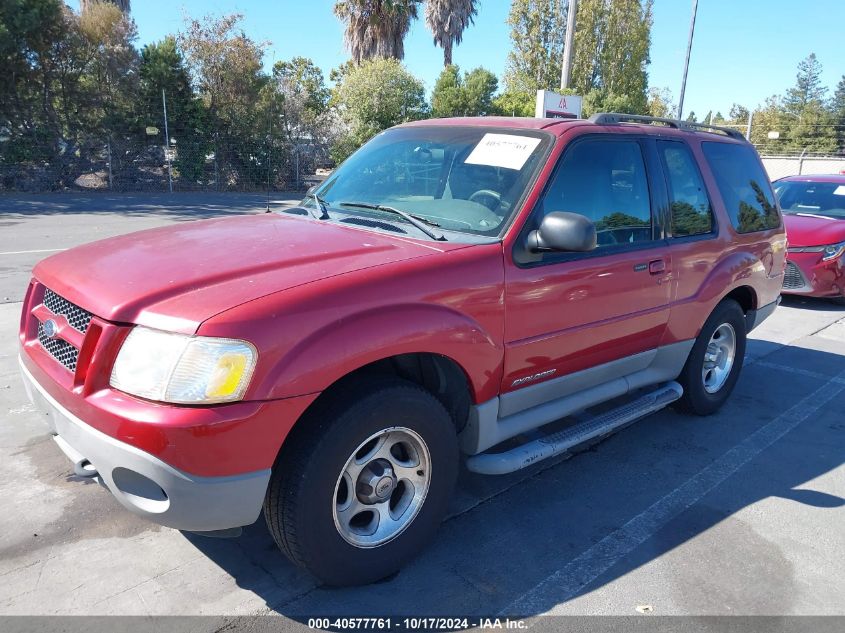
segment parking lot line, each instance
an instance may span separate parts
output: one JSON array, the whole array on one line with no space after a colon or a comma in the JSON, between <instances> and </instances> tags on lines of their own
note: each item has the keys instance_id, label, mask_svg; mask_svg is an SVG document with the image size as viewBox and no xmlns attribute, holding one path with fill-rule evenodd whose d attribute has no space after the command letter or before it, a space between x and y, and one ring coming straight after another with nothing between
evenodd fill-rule
<instances>
[{"instance_id":1,"label":"parking lot line","mask_svg":"<svg viewBox=\"0 0 845 633\"><path fill-rule=\"evenodd\" d=\"M56 252L60 251L67 250L66 248L59 248L57 249L46 249L30 250L16 251L4 252L0 252L0 256L5 255L17 255L24 254L41 253Z\"/></svg>"},{"instance_id":2,"label":"parking lot line","mask_svg":"<svg viewBox=\"0 0 845 633\"><path fill-rule=\"evenodd\" d=\"M616 530L526 592L499 613L503 616L544 613L551 614L562 613L560 606L609 570L622 559L652 537L670 521L695 504L758 455L816 413L822 407L845 391L845 370L828 380L820 387L728 451L715 461Z\"/></svg>"}]
</instances>

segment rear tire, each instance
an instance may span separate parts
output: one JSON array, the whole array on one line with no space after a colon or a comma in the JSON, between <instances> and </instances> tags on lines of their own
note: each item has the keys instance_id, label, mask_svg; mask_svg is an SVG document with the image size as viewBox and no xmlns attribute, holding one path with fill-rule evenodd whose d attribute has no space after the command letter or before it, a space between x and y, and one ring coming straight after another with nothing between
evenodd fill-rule
<instances>
[{"instance_id":1,"label":"rear tire","mask_svg":"<svg viewBox=\"0 0 845 633\"><path fill-rule=\"evenodd\" d=\"M745 315L737 302L731 299L726 299L718 304L705 323L698 336L678 380L684 390L682 398L676 402L676 408L689 413L704 416L712 414L719 410L730 395L737 381L742 368L746 347L746 324Z\"/></svg>"},{"instance_id":2,"label":"rear tire","mask_svg":"<svg viewBox=\"0 0 845 633\"><path fill-rule=\"evenodd\" d=\"M371 583L395 573L431 540L446 512L458 471L458 447L454 422L438 399L414 383L390 377L353 381L325 397L298 425L287 440L275 464L264 505L265 518L273 538L287 557L328 585L341 586Z\"/></svg>"}]
</instances>

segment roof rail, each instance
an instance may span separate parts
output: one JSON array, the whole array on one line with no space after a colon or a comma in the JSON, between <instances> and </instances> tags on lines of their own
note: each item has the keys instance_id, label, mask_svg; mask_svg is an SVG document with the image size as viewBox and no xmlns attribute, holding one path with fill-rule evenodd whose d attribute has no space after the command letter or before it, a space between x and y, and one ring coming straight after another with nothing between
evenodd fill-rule
<instances>
[{"instance_id":1,"label":"roof rail","mask_svg":"<svg viewBox=\"0 0 845 633\"><path fill-rule=\"evenodd\" d=\"M590 122L601 125L614 125L628 122L631 123L659 123L677 129L693 131L699 130L706 131L720 132L732 138L745 141L745 137L740 131L727 127L687 121L642 115L637 115L618 113L597 113L589 118Z\"/></svg>"}]
</instances>

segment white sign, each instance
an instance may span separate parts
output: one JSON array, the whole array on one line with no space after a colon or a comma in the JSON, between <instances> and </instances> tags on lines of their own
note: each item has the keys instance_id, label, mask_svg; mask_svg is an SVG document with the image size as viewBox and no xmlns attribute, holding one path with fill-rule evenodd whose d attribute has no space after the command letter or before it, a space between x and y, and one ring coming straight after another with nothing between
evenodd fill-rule
<instances>
[{"instance_id":1,"label":"white sign","mask_svg":"<svg viewBox=\"0 0 845 633\"><path fill-rule=\"evenodd\" d=\"M770 139L774 140L779 139L779 135L780 136L778 131L769 131L767 134L768 139Z\"/></svg>"},{"instance_id":2,"label":"white sign","mask_svg":"<svg viewBox=\"0 0 845 633\"><path fill-rule=\"evenodd\" d=\"M536 99L535 110L535 117L542 118L552 118L575 119L581 118L582 106L582 97L574 95L562 95L551 91L543 90L538 90Z\"/></svg>"},{"instance_id":3,"label":"white sign","mask_svg":"<svg viewBox=\"0 0 845 633\"><path fill-rule=\"evenodd\" d=\"M505 134L486 133L464 162L468 164L473 164L507 168L517 170L521 169L539 143L541 139L534 137Z\"/></svg>"},{"instance_id":4,"label":"white sign","mask_svg":"<svg viewBox=\"0 0 845 633\"><path fill-rule=\"evenodd\" d=\"M148 126L147 128L146 126L146 134L152 136L156 135L159 133L159 129L156 127L152 126Z\"/></svg>"}]
</instances>

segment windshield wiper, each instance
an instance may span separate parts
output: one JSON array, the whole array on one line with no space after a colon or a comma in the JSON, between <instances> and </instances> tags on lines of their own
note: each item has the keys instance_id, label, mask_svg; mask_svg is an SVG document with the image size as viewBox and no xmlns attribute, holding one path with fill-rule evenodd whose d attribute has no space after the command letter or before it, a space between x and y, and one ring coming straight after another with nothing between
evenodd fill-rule
<instances>
[{"instance_id":1,"label":"windshield wiper","mask_svg":"<svg viewBox=\"0 0 845 633\"><path fill-rule=\"evenodd\" d=\"M325 220L330 219L325 201L315 192L306 195L311 198L315 201L316 205L320 212L319 216L312 213L311 215L317 219L321 220Z\"/></svg>"},{"instance_id":2,"label":"windshield wiper","mask_svg":"<svg viewBox=\"0 0 845 633\"><path fill-rule=\"evenodd\" d=\"M439 241L446 241L446 237L441 232L433 230L427 227L440 227L436 223L426 219L389 206L369 203L357 202L342 202L337 206L356 207L389 212L399 216L433 239Z\"/></svg>"}]
</instances>

